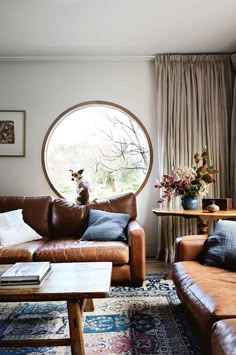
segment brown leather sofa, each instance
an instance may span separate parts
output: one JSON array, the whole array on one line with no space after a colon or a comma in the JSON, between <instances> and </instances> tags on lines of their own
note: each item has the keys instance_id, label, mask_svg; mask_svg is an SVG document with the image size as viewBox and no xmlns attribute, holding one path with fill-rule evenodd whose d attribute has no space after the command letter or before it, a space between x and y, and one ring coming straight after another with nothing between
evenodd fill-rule
<instances>
[{"instance_id":1,"label":"brown leather sofa","mask_svg":"<svg viewBox=\"0 0 236 355\"><path fill-rule=\"evenodd\" d=\"M204 242L208 236L205 235L196 235L177 238L176 245L176 261L173 266L173 279L176 287L177 293L183 304L191 320L202 347L203 353L209 355L232 355L236 354L236 272L216 267L206 266L200 262L204 247Z\"/></svg>"},{"instance_id":2,"label":"brown leather sofa","mask_svg":"<svg viewBox=\"0 0 236 355\"><path fill-rule=\"evenodd\" d=\"M112 284L140 286L145 278L145 234L143 229L137 220L136 198L133 193L124 194L105 199L98 199L94 201L89 205L79 206L64 199L54 199L50 196L26 197L0 197L0 213L18 209L23 209L23 215L24 221L43 237L43 239L2 248L0 250L0 264L7 264L29 261L72 262L110 261L113 263L112 276ZM88 213L90 208L100 210L111 212L128 213L131 217L127 227L127 243L122 241L80 241L79 239L87 228L88 222Z\"/></svg>"}]
</instances>

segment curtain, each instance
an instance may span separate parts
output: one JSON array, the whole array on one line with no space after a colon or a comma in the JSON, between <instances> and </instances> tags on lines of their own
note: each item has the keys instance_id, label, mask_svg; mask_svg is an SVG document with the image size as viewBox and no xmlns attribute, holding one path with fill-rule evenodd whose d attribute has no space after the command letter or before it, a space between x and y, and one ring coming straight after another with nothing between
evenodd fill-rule
<instances>
[{"instance_id":1,"label":"curtain","mask_svg":"<svg viewBox=\"0 0 236 355\"><path fill-rule=\"evenodd\" d=\"M229 163L230 135L230 120L232 104L232 69L229 55L158 55L155 59L157 90L157 122L159 137L157 144L157 151L161 174L170 172L173 167L190 167L194 164L193 157L196 152L201 153L203 145L207 145L209 156L209 161L220 172L216 176L216 183L209 185L210 189L208 197L230 197L229 185L230 179ZM157 251L157 257L169 262L174 261L175 243L176 235L197 234L196 220L188 220L178 217L162 217L158 219L161 225Z\"/></svg>"},{"instance_id":2,"label":"curtain","mask_svg":"<svg viewBox=\"0 0 236 355\"><path fill-rule=\"evenodd\" d=\"M231 57L234 73L234 79L233 100L233 104L231 120L231 147L230 162L231 172L230 176L231 178L230 185L232 189L233 207L236 208L236 163L235 159L236 145L236 78L235 80L236 74L236 54L233 54Z\"/></svg>"}]
</instances>

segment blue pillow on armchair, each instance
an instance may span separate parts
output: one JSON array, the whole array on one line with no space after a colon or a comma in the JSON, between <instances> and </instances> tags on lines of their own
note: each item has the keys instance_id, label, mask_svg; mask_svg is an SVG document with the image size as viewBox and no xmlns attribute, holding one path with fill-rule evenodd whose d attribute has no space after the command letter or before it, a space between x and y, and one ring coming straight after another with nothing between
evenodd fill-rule
<instances>
[{"instance_id":1,"label":"blue pillow on armchair","mask_svg":"<svg viewBox=\"0 0 236 355\"><path fill-rule=\"evenodd\" d=\"M205 249L203 259L203 264L205 265L214 266L231 270L236 271L236 221L223 220L219 220L217 223L213 232L208 238L205 243Z\"/></svg>"},{"instance_id":2,"label":"blue pillow on armchair","mask_svg":"<svg viewBox=\"0 0 236 355\"><path fill-rule=\"evenodd\" d=\"M86 240L91 241L95 240L98 241L126 241L127 239L125 230L130 218L130 214L120 213L116 213L98 210L90 209L89 212L89 216L88 227L85 232L80 239L82 241Z\"/></svg>"}]
</instances>

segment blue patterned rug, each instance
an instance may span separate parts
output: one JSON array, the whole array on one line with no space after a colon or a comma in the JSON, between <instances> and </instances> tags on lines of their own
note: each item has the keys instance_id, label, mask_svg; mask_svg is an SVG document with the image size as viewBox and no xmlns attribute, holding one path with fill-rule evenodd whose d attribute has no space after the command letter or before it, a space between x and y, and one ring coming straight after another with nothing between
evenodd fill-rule
<instances>
[{"instance_id":1,"label":"blue patterned rug","mask_svg":"<svg viewBox=\"0 0 236 355\"><path fill-rule=\"evenodd\" d=\"M113 287L109 298L95 300L95 312L84 313L84 338L86 355L142 355L146 354L157 355L201 355L197 341L191 330L191 325L185 317L172 280L166 279L163 274L149 274L142 287L138 288L118 287ZM59 338L68 337L68 321L66 304L62 302L48 302L46 303L18 303L0 304L0 333L1 339L8 339ZM37 355L41 354L50 355L71 355L70 347L59 347L45 348L5 348L0 349L0 355Z\"/></svg>"}]
</instances>

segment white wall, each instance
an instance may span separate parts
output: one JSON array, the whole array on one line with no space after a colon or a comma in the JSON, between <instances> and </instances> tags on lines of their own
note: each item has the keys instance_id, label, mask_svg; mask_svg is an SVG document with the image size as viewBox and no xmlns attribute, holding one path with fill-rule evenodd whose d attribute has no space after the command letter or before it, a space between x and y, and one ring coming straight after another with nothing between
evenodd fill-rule
<instances>
[{"instance_id":1,"label":"white wall","mask_svg":"<svg viewBox=\"0 0 236 355\"><path fill-rule=\"evenodd\" d=\"M26 157L0 157L0 195L15 195L22 196L51 195L56 197L49 186L43 173L41 162L41 150L43 139L51 123L65 110L78 103L91 100L101 100L113 102L126 108L132 112L143 122L152 140L154 153L154 165L149 181L137 198L138 210L138 218L144 227L146 232L147 255L156 255L156 244L157 218L150 212L156 205L157 196L154 187L156 172L155 150L156 144L156 110L154 61L111 61L61 62L0 62L0 110L26 110L27 117L26 134Z\"/></svg>"}]
</instances>

